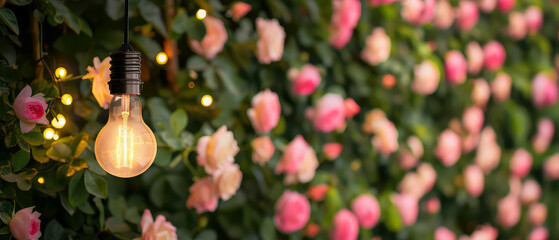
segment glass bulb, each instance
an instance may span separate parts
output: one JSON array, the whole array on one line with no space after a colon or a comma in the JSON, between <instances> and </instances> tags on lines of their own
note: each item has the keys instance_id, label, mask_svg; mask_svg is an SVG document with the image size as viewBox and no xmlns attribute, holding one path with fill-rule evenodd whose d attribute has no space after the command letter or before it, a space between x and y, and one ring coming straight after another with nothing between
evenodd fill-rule
<instances>
[{"instance_id":1,"label":"glass bulb","mask_svg":"<svg viewBox=\"0 0 559 240\"><path fill-rule=\"evenodd\" d=\"M118 177L127 178L136 176L147 170L153 162L156 154L157 146L155 136L148 126L143 122L139 97L135 95L121 95L119 96L113 96L109 108L109 119L107 123L98 134L95 144L95 153L97 160L102 168L109 173Z\"/></svg>"}]
</instances>

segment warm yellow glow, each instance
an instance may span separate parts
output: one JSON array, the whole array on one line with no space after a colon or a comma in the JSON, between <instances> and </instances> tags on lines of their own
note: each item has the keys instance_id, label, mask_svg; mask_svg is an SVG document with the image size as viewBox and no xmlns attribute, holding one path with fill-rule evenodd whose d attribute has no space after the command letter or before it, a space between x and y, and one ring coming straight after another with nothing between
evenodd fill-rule
<instances>
[{"instance_id":1,"label":"warm yellow glow","mask_svg":"<svg viewBox=\"0 0 559 240\"><path fill-rule=\"evenodd\" d=\"M43 135L45 139L49 140L53 138L54 134L54 130L51 128L46 128L44 131Z\"/></svg>"},{"instance_id":2,"label":"warm yellow glow","mask_svg":"<svg viewBox=\"0 0 559 240\"><path fill-rule=\"evenodd\" d=\"M197 19L201 20L205 18L207 14L206 10L202 9L199 9L196 14Z\"/></svg>"},{"instance_id":3,"label":"warm yellow glow","mask_svg":"<svg viewBox=\"0 0 559 240\"><path fill-rule=\"evenodd\" d=\"M39 177L37 180L39 184L43 184L45 181L43 177Z\"/></svg>"},{"instance_id":4,"label":"warm yellow glow","mask_svg":"<svg viewBox=\"0 0 559 240\"><path fill-rule=\"evenodd\" d=\"M71 105L73 101L73 99L71 95L69 94L63 94L61 98L61 102L65 105Z\"/></svg>"},{"instance_id":5,"label":"warm yellow glow","mask_svg":"<svg viewBox=\"0 0 559 240\"><path fill-rule=\"evenodd\" d=\"M157 147L156 140L154 134L145 124L142 119L140 100L137 96L125 95L120 96L114 96L109 107L110 114L108 123L103 128L98 135L95 144L95 155L101 167L109 173L115 176L125 178L137 176L147 170L153 162L155 158Z\"/></svg>"},{"instance_id":6,"label":"warm yellow glow","mask_svg":"<svg viewBox=\"0 0 559 240\"><path fill-rule=\"evenodd\" d=\"M55 119L54 117L51 122L52 126L59 129L63 127L66 123L66 119L65 118L62 114L58 114Z\"/></svg>"},{"instance_id":7,"label":"warm yellow glow","mask_svg":"<svg viewBox=\"0 0 559 240\"><path fill-rule=\"evenodd\" d=\"M67 71L64 67L60 67L55 70L55 76L58 78L63 78L67 75Z\"/></svg>"},{"instance_id":8,"label":"warm yellow glow","mask_svg":"<svg viewBox=\"0 0 559 240\"><path fill-rule=\"evenodd\" d=\"M209 95L204 95L201 99L201 104L205 107L210 107L208 106L212 105L213 101L212 97Z\"/></svg>"},{"instance_id":9,"label":"warm yellow glow","mask_svg":"<svg viewBox=\"0 0 559 240\"><path fill-rule=\"evenodd\" d=\"M55 133L53 137L54 140L58 140L59 139L59 135Z\"/></svg>"},{"instance_id":10,"label":"warm yellow glow","mask_svg":"<svg viewBox=\"0 0 559 240\"><path fill-rule=\"evenodd\" d=\"M166 53L164 52L159 52L156 56L156 62L161 65L163 65L167 63L168 59L168 57Z\"/></svg>"},{"instance_id":11,"label":"warm yellow glow","mask_svg":"<svg viewBox=\"0 0 559 240\"><path fill-rule=\"evenodd\" d=\"M193 82L189 82L188 85L189 88L194 88L195 87L195 83Z\"/></svg>"}]
</instances>

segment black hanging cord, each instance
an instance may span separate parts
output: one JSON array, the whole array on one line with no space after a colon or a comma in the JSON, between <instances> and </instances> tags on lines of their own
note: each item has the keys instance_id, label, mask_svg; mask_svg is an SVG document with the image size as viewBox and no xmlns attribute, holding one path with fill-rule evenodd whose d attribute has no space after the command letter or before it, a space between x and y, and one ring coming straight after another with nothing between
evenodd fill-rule
<instances>
[{"instance_id":1,"label":"black hanging cord","mask_svg":"<svg viewBox=\"0 0 559 240\"><path fill-rule=\"evenodd\" d=\"M123 51L134 51L130 43L129 42L129 30L130 32L129 25L129 0L125 0L125 14L124 18L125 18L124 37L124 42L121 47L120 50Z\"/></svg>"}]
</instances>

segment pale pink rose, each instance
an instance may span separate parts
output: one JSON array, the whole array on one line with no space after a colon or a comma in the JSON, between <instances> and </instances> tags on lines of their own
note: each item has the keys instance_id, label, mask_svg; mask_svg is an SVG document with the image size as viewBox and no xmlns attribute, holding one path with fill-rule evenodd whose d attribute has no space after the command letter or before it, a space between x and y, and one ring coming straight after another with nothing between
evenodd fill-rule
<instances>
[{"instance_id":1,"label":"pale pink rose","mask_svg":"<svg viewBox=\"0 0 559 240\"><path fill-rule=\"evenodd\" d=\"M509 24L506 31L509 36L514 39L517 40L523 39L526 35L528 29L527 28L527 23L524 14L520 12L511 12L508 17L509 23Z\"/></svg>"},{"instance_id":2,"label":"pale pink rose","mask_svg":"<svg viewBox=\"0 0 559 240\"><path fill-rule=\"evenodd\" d=\"M309 120L313 123L315 129L322 132L330 132L336 129L341 126L345 126L345 109L344 102L343 98L339 95L335 94L326 94L317 102L315 107L307 109L306 115Z\"/></svg>"},{"instance_id":3,"label":"pale pink rose","mask_svg":"<svg viewBox=\"0 0 559 240\"><path fill-rule=\"evenodd\" d=\"M549 235L547 228L543 227L540 226L540 227L535 228L529 235L527 239L528 240L547 240Z\"/></svg>"},{"instance_id":4,"label":"pale pink rose","mask_svg":"<svg viewBox=\"0 0 559 240\"><path fill-rule=\"evenodd\" d=\"M480 196L484 189L484 175L482 171L478 166L474 165L469 165L464 171L464 182L466 190L474 197L476 197Z\"/></svg>"},{"instance_id":5,"label":"pale pink rose","mask_svg":"<svg viewBox=\"0 0 559 240\"><path fill-rule=\"evenodd\" d=\"M479 17L479 11L475 3L471 1L460 1L457 11L456 16L457 14L457 19L456 24L458 28L462 30L467 31L471 30L477 24Z\"/></svg>"},{"instance_id":6,"label":"pale pink rose","mask_svg":"<svg viewBox=\"0 0 559 240\"><path fill-rule=\"evenodd\" d=\"M197 160L198 165L203 166L205 170L208 174L212 174L223 166L234 162L234 156L238 153L239 149L232 132L227 130L227 126L222 126L211 136L206 136L202 137L198 140L197 151L198 155Z\"/></svg>"},{"instance_id":7,"label":"pale pink rose","mask_svg":"<svg viewBox=\"0 0 559 240\"><path fill-rule=\"evenodd\" d=\"M434 240L456 240L456 236L453 232L448 229L444 227L438 227L434 233Z\"/></svg>"},{"instance_id":8,"label":"pale pink rose","mask_svg":"<svg viewBox=\"0 0 559 240\"><path fill-rule=\"evenodd\" d=\"M479 4L479 8L483 11L487 13L493 11L497 4L497 0L481 0L477 3Z\"/></svg>"},{"instance_id":9,"label":"pale pink rose","mask_svg":"<svg viewBox=\"0 0 559 240\"><path fill-rule=\"evenodd\" d=\"M375 136L372 140L373 147L383 155L387 156L398 150L399 145L398 144L398 131L393 123L385 119L378 122L378 130Z\"/></svg>"},{"instance_id":10,"label":"pale pink rose","mask_svg":"<svg viewBox=\"0 0 559 240\"><path fill-rule=\"evenodd\" d=\"M526 205L533 203L539 200L541 196L542 192L540 185L534 180L529 179L531 180L526 180L522 186L521 199L522 203Z\"/></svg>"},{"instance_id":11,"label":"pale pink rose","mask_svg":"<svg viewBox=\"0 0 559 240\"><path fill-rule=\"evenodd\" d=\"M329 190L330 187L326 184L318 184L316 185L310 186L308 190L307 189L307 194L312 200L317 201L321 201Z\"/></svg>"},{"instance_id":12,"label":"pale pink rose","mask_svg":"<svg viewBox=\"0 0 559 240\"><path fill-rule=\"evenodd\" d=\"M402 6L401 15L403 19L413 24L422 25L432 20L435 12L435 0L402 0Z\"/></svg>"},{"instance_id":13,"label":"pale pink rose","mask_svg":"<svg viewBox=\"0 0 559 240\"><path fill-rule=\"evenodd\" d=\"M477 230L472 233L470 238L468 239L471 240L496 240L498 235L498 230L493 227L489 225L481 225L483 226L479 226Z\"/></svg>"},{"instance_id":14,"label":"pale pink rose","mask_svg":"<svg viewBox=\"0 0 559 240\"><path fill-rule=\"evenodd\" d=\"M472 106L465 109L462 117L462 122L464 126L465 129L471 134L476 134L480 133L484 123L484 114L482 109L476 106Z\"/></svg>"},{"instance_id":15,"label":"pale pink rose","mask_svg":"<svg viewBox=\"0 0 559 240\"><path fill-rule=\"evenodd\" d=\"M235 2L229 11L228 10L227 15L233 19L234 21L238 21L239 20L247 14L252 9L251 5L244 2Z\"/></svg>"},{"instance_id":16,"label":"pale pink rose","mask_svg":"<svg viewBox=\"0 0 559 240\"><path fill-rule=\"evenodd\" d=\"M484 107L488 101L490 97L491 93L490 85L483 79L477 79L472 81L474 85L474 87L472 91L471 96L472 99L477 106Z\"/></svg>"},{"instance_id":17,"label":"pale pink rose","mask_svg":"<svg viewBox=\"0 0 559 240\"><path fill-rule=\"evenodd\" d=\"M540 29L542 25L543 21L543 16L542 12L540 8L536 6L532 6L527 9L526 8L525 15L526 23L529 33L533 35L537 33Z\"/></svg>"},{"instance_id":18,"label":"pale pink rose","mask_svg":"<svg viewBox=\"0 0 559 240\"><path fill-rule=\"evenodd\" d=\"M338 143L328 143L323 146L323 151L328 159L333 160L337 158L340 154L343 149L343 145Z\"/></svg>"},{"instance_id":19,"label":"pale pink rose","mask_svg":"<svg viewBox=\"0 0 559 240\"><path fill-rule=\"evenodd\" d=\"M532 225L537 226L538 226L542 225L545 221L547 217L547 208L545 204L541 203L535 203L530 205L529 209L528 214L529 219Z\"/></svg>"},{"instance_id":20,"label":"pale pink rose","mask_svg":"<svg viewBox=\"0 0 559 240\"><path fill-rule=\"evenodd\" d=\"M382 5L388 5L398 1L399 0L369 0L369 2L371 6L376 7Z\"/></svg>"},{"instance_id":21,"label":"pale pink rose","mask_svg":"<svg viewBox=\"0 0 559 240\"><path fill-rule=\"evenodd\" d=\"M511 77L507 74L503 72L498 72L493 82L491 82L491 87L492 93L495 99L496 100L500 102L504 101L509 98L510 94L510 91L512 83Z\"/></svg>"},{"instance_id":22,"label":"pale pink rose","mask_svg":"<svg viewBox=\"0 0 559 240\"><path fill-rule=\"evenodd\" d=\"M461 153L461 139L456 133L448 129L441 133L441 134L438 138L438 143L435 150L435 154L438 159L446 166L453 166L460 157Z\"/></svg>"},{"instance_id":23,"label":"pale pink rose","mask_svg":"<svg viewBox=\"0 0 559 240\"><path fill-rule=\"evenodd\" d=\"M420 199L425 194L425 190L422 181L418 173L413 172L407 172L404 177L398 186L398 191L399 189L400 193L412 196L417 199Z\"/></svg>"},{"instance_id":24,"label":"pale pink rose","mask_svg":"<svg viewBox=\"0 0 559 240\"><path fill-rule=\"evenodd\" d=\"M426 193L430 191L433 187L435 183L437 176L436 172L433 168L429 163L423 163L417 168L417 172L420 178L423 185L424 192Z\"/></svg>"},{"instance_id":25,"label":"pale pink rose","mask_svg":"<svg viewBox=\"0 0 559 240\"><path fill-rule=\"evenodd\" d=\"M200 214L207 211L212 212L217 208L218 202L218 196L215 191L213 178L211 176L207 176L195 182L189 189L189 194L186 205L188 209L195 208L198 214Z\"/></svg>"},{"instance_id":26,"label":"pale pink rose","mask_svg":"<svg viewBox=\"0 0 559 240\"><path fill-rule=\"evenodd\" d=\"M171 224L171 222L167 221L164 215L158 215L155 220L155 222L149 209L145 209L141 221L142 234L141 238L137 238L134 240L155 240L159 239L174 240L178 239L176 232L176 227Z\"/></svg>"},{"instance_id":27,"label":"pale pink rose","mask_svg":"<svg viewBox=\"0 0 559 240\"><path fill-rule=\"evenodd\" d=\"M256 25L259 38L257 42L257 57L260 63L264 64L268 64L275 61L279 61L283 55L284 46L284 42L286 35L283 27L279 23L276 19L269 20L261 18L256 18Z\"/></svg>"},{"instance_id":28,"label":"pale pink rose","mask_svg":"<svg viewBox=\"0 0 559 240\"><path fill-rule=\"evenodd\" d=\"M288 78L292 83L291 88L293 92L297 95L305 96L310 94L314 92L314 91L321 82L321 76L318 69L314 65L306 64L300 69L293 68L288 71Z\"/></svg>"},{"instance_id":29,"label":"pale pink rose","mask_svg":"<svg viewBox=\"0 0 559 240\"><path fill-rule=\"evenodd\" d=\"M439 70L436 65L432 62L428 60L424 60L421 64L414 66L414 81L412 85L412 90L417 93L424 95L429 95L436 91L439 84L440 79L440 75Z\"/></svg>"},{"instance_id":30,"label":"pale pink rose","mask_svg":"<svg viewBox=\"0 0 559 240\"><path fill-rule=\"evenodd\" d=\"M522 192L522 182L520 178L513 176L512 175L509 179L509 195L512 195L519 198Z\"/></svg>"},{"instance_id":31,"label":"pale pink rose","mask_svg":"<svg viewBox=\"0 0 559 240\"><path fill-rule=\"evenodd\" d=\"M236 192L239 188L242 180L242 173L239 168L238 164L228 164L220 169L219 169L213 174L215 191L218 196L225 201L231 198Z\"/></svg>"},{"instance_id":32,"label":"pale pink rose","mask_svg":"<svg viewBox=\"0 0 559 240\"><path fill-rule=\"evenodd\" d=\"M440 202L438 198L432 197L434 198L430 198L426 203L426 211L432 214L435 214L439 212L440 208Z\"/></svg>"},{"instance_id":33,"label":"pale pink rose","mask_svg":"<svg viewBox=\"0 0 559 240\"><path fill-rule=\"evenodd\" d=\"M435 13L433 23L437 28L442 29L446 29L450 27L454 21L455 15L454 11L450 3L446 0L440 0L436 2L435 9Z\"/></svg>"},{"instance_id":34,"label":"pale pink rose","mask_svg":"<svg viewBox=\"0 0 559 240\"><path fill-rule=\"evenodd\" d=\"M41 236L40 225L42 221L38 218L42 215L38 212L34 212L33 209L35 206L30 207L26 208L20 210L14 214L9 223L9 228L12 235L15 239L20 240L38 240Z\"/></svg>"},{"instance_id":35,"label":"pale pink rose","mask_svg":"<svg viewBox=\"0 0 559 240\"><path fill-rule=\"evenodd\" d=\"M104 109L108 109L112 98L109 88L108 83L110 79L110 57L107 57L101 62L98 57L93 58L94 67L88 66L87 69L88 73L81 78L84 79L93 79L92 88L92 92L99 105Z\"/></svg>"},{"instance_id":36,"label":"pale pink rose","mask_svg":"<svg viewBox=\"0 0 559 240\"><path fill-rule=\"evenodd\" d=\"M416 166L420 158L423 156L424 152L423 146L420 139L414 136L411 136L413 137L408 138L407 145L408 148L402 148L401 151L401 155L399 159L399 162L402 169L407 170L412 168Z\"/></svg>"},{"instance_id":37,"label":"pale pink rose","mask_svg":"<svg viewBox=\"0 0 559 240\"><path fill-rule=\"evenodd\" d=\"M349 99L344 100L344 104L345 116L347 118L351 118L360 112L361 108L360 107L352 98L347 98Z\"/></svg>"},{"instance_id":38,"label":"pale pink rose","mask_svg":"<svg viewBox=\"0 0 559 240\"><path fill-rule=\"evenodd\" d=\"M305 183L310 181L314 176L316 168L318 168L318 161L315 152L306 142L303 138L299 135L286 147L280 161L276 166L275 173L278 174L285 172L287 174L285 178L286 185L287 184L298 182Z\"/></svg>"},{"instance_id":39,"label":"pale pink rose","mask_svg":"<svg viewBox=\"0 0 559 240\"><path fill-rule=\"evenodd\" d=\"M356 240L358 236L359 230L359 225L357 217L350 211L346 209L341 209L343 210L338 211L334 217L333 222L333 228L331 234L331 240Z\"/></svg>"},{"instance_id":40,"label":"pale pink rose","mask_svg":"<svg viewBox=\"0 0 559 240\"><path fill-rule=\"evenodd\" d=\"M496 167L498 166L501 154L501 149L497 142L496 135L494 131L491 127L487 127L483 129L480 135L479 144L476 154L475 163L484 173L488 173Z\"/></svg>"},{"instance_id":41,"label":"pale pink rose","mask_svg":"<svg viewBox=\"0 0 559 240\"><path fill-rule=\"evenodd\" d=\"M277 126L280 116L281 112L281 108L279 100L278 95L268 89L264 91L260 92L253 97L252 102L252 108L248 109L247 113L256 132L261 133L266 133L270 131Z\"/></svg>"},{"instance_id":42,"label":"pale pink rose","mask_svg":"<svg viewBox=\"0 0 559 240\"><path fill-rule=\"evenodd\" d=\"M548 118L543 118L545 119L541 119L538 123L538 128L537 133L532 140L533 146L536 153L542 153L546 151L549 145L553 138L554 134L554 124L552 120Z\"/></svg>"},{"instance_id":43,"label":"pale pink rose","mask_svg":"<svg viewBox=\"0 0 559 240\"><path fill-rule=\"evenodd\" d=\"M516 196L510 194L499 201L498 204L497 222L503 226L509 228L517 224L520 218L521 212L521 206L520 202Z\"/></svg>"},{"instance_id":44,"label":"pale pink rose","mask_svg":"<svg viewBox=\"0 0 559 240\"><path fill-rule=\"evenodd\" d=\"M468 153L475 149L477 147L479 140L480 134L478 133L474 134L467 134L462 140L462 149L463 153Z\"/></svg>"},{"instance_id":45,"label":"pale pink rose","mask_svg":"<svg viewBox=\"0 0 559 240\"><path fill-rule=\"evenodd\" d=\"M396 207L398 211L403 225L408 226L413 225L416 221L418 214L418 200L414 196L405 194L392 194L391 198L393 203Z\"/></svg>"},{"instance_id":46,"label":"pale pink rose","mask_svg":"<svg viewBox=\"0 0 559 240\"><path fill-rule=\"evenodd\" d=\"M503 65L505 61L506 57L506 53L504 48L499 42L495 41L492 41L488 43L483 47L484 56L484 60L485 68L491 71L495 71L501 68Z\"/></svg>"},{"instance_id":47,"label":"pale pink rose","mask_svg":"<svg viewBox=\"0 0 559 240\"><path fill-rule=\"evenodd\" d=\"M358 220L361 227L366 228L373 228L377 223L380 217L381 212L379 204L377 200L374 196L366 194L362 194L355 199L352 203L351 208L357 217Z\"/></svg>"},{"instance_id":48,"label":"pale pink rose","mask_svg":"<svg viewBox=\"0 0 559 240\"><path fill-rule=\"evenodd\" d=\"M193 51L207 59L213 59L217 54L223 50L224 45L228 38L227 32L225 27L222 21L212 16L207 16L202 20L205 26L206 32L204 37L201 42L191 39L189 42Z\"/></svg>"},{"instance_id":49,"label":"pale pink rose","mask_svg":"<svg viewBox=\"0 0 559 240\"><path fill-rule=\"evenodd\" d=\"M462 83L466 80L467 74L466 72L467 68L467 63L465 58L461 52L454 50L450 50L452 51L447 52L445 58L445 74L448 82L452 84L458 84Z\"/></svg>"},{"instance_id":50,"label":"pale pink rose","mask_svg":"<svg viewBox=\"0 0 559 240\"><path fill-rule=\"evenodd\" d=\"M385 120L387 120L386 115L382 110L378 109L374 109L368 112L367 112L365 116L365 120L362 126L362 130L366 133L369 134L375 133L379 130L382 125L381 123Z\"/></svg>"},{"instance_id":51,"label":"pale pink rose","mask_svg":"<svg viewBox=\"0 0 559 240\"><path fill-rule=\"evenodd\" d=\"M535 107L541 107L550 106L556 104L558 100L559 91L557 85L556 79L548 74L544 73L538 73L534 78L532 82L532 96Z\"/></svg>"},{"instance_id":52,"label":"pale pink rose","mask_svg":"<svg viewBox=\"0 0 559 240\"><path fill-rule=\"evenodd\" d=\"M390 55L391 45L391 40L389 36L385 32L383 28L378 27L373 29L372 33L366 38L365 47L361 53L361 57L363 60L371 65L376 65L388 59Z\"/></svg>"},{"instance_id":53,"label":"pale pink rose","mask_svg":"<svg viewBox=\"0 0 559 240\"><path fill-rule=\"evenodd\" d=\"M31 97L32 91L31 86L26 85L17 96L14 101L13 108L16 116L20 121L20 128L22 133L26 133L30 131L38 124L48 125L49 123L46 117L46 111L48 107L42 93L36 94Z\"/></svg>"},{"instance_id":54,"label":"pale pink rose","mask_svg":"<svg viewBox=\"0 0 559 240\"><path fill-rule=\"evenodd\" d=\"M516 150L510 161L510 164L511 174L520 178L524 178L530 171L532 164L532 157L529 152L523 149L520 149Z\"/></svg>"},{"instance_id":55,"label":"pale pink rose","mask_svg":"<svg viewBox=\"0 0 559 240\"><path fill-rule=\"evenodd\" d=\"M483 66L484 56L483 50L480 45L476 42L470 42L467 46L465 51L467 59L467 63L468 73L473 74L475 74L474 75L479 73Z\"/></svg>"},{"instance_id":56,"label":"pale pink rose","mask_svg":"<svg viewBox=\"0 0 559 240\"><path fill-rule=\"evenodd\" d=\"M551 179L556 180L554 179L559 179L559 154L556 154L550 157L545 161L543 169L545 174L544 174L547 179Z\"/></svg>"},{"instance_id":57,"label":"pale pink rose","mask_svg":"<svg viewBox=\"0 0 559 240\"><path fill-rule=\"evenodd\" d=\"M497 2L497 6L500 11L503 12L507 12L513 9L515 5L516 0L498 0Z\"/></svg>"},{"instance_id":58,"label":"pale pink rose","mask_svg":"<svg viewBox=\"0 0 559 240\"><path fill-rule=\"evenodd\" d=\"M260 164L261 165L263 165L269 161L274 154L275 150L275 148L271 140L268 136L264 136L256 138L255 138L251 143L253 149L253 153L252 155L253 161Z\"/></svg>"},{"instance_id":59,"label":"pale pink rose","mask_svg":"<svg viewBox=\"0 0 559 240\"><path fill-rule=\"evenodd\" d=\"M358 22L361 15L361 4L359 0L332 0L332 5L333 13L330 28L330 37L329 41L332 46L337 49L343 48L349 41L353 33L353 29L356 27Z\"/></svg>"},{"instance_id":60,"label":"pale pink rose","mask_svg":"<svg viewBox=\"0 0 559 240\"><path fill-rule=\"evenodd\" d=\"M302 194L288 190L286 190L275 204L275 209L274 222L278 230L284 233L291 233L302 229L307 223L310 217L310 204L307 198Z\"/></svg>"}]
</instances>

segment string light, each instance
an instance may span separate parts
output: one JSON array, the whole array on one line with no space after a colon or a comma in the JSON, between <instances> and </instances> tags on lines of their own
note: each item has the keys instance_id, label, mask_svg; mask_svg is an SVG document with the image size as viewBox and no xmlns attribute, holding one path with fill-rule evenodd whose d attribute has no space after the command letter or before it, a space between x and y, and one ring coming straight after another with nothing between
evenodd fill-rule
<instances>
[{"instance_id":1,"label":"string light","mask_svg":"<svg viewBox=\"0 0 559 240\"><path fill-rule=\"evenodd\" d=\"M212 105L213 101L213 98L209 95L204 95L201 99L201 103L204 107L208 107Z\"/></svg>"},{"instance_id":2,"label":"string light","mask_svg":"<svg viewBox=\"0 0 559 240\"><path fill-rule=\"evenodd\" d=\"M195 87L195 83L193 82L189 82L188 85L189 88L194 88Z\"/></svg>"},{"instance_id":3,"label":"string light","mask_svg":"<svg viewBox=\"0 0 559 240\"><path fill-rule=\"evenodd\" d=\"M54 134L55 134L53 129L51 128L46 128L43 133L44 138L47 140L49 140L53 138Z\"/></svg>"},{"instance_id":4,"label":"string light","mask_svg":"<svg viewBox=\"0 0 559 240\"><path fill-rule=\"evenodd\" d=\"M156 62L161 65L163 65L167 63L168 59L168 57L166 53L164 52L159 52L156 56Z\"/></svg>"},{"instance_id":5,"label":"string light","mask_svg":"<svg viewBox=\"0 0 559 240\"><path fill-rule=\"evenodd\" d=\"M61 98L61 102L65 105L71 105L73 101L73 99L71 95L69 94L63 94Z\"/></svg>"},{"instance_id":6,"label":"string light","mask_svg":"<svg viewBox=\"0 0 559 240\"><path fill-rule=\"evenodd\" d=\"M59 139L59 135L55 133L53 137L53 140L58 140Z\"/></svg>"},{"instance_id":7,"label":"string light","mask_svg":"<svg viewBox=\"0 0 559 240\"><path fill-rule=\"evenodd\" d=\"M66 123L66 119L65 118L62 114L58 114L55 119L54 117L51 122L52 126L59 129L63 127Z\"/></svg>"},{"instance_id":8,"label":"string light","mask_svg":"<svg viewBox=\"0 0 559 240\"><path fill-rule=\"evenodd\" d=\"M45 181L43 177L39 177L37 180L38 183L40 184L44 184Z\"/></svg>"},{"instance_id":9,"label":"string light","mask_svg":"<svg viewBox=\"0 0 559 240\"><path fill-rule=\"evenodd\" d=\"M207 14L206 10L202 9L199 9L196 14L197 19L201 20L205 18Z\"/></svg>"},{"instance_id":10,"label":"string light","mask_svg":"<svg viewBox=\"0 0 559 240\"><path fill-rule=\"evenodd\" d=\"M60 67L55 70L55 76L58 78L63 78L67 75L67 71L64 67Z\"/></svg>"}]
</instances>

